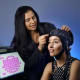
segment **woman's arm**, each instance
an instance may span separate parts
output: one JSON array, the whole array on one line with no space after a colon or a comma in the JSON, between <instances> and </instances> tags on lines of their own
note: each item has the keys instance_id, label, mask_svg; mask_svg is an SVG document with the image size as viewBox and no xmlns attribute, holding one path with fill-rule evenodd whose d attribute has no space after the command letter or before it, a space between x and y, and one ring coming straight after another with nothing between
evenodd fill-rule
<instances>
[{"instance_id":1,"label":"woman's arm","mask_svg":"<svg viewBox=\"0 0 80 80\"><path fill-rule=\"evenodd\" d=\"M80 80L78 79L80 75L79 76L80 70L80 61L77 60L73 62L71 66L70 73L70 75L69 80Z\"/></svg>"},{"instance_id":2,"label":"woman's arm","mask_svg":"<svg viewBox=\"0 0 80 80\"><path fill-rule=\"evenodd\" d=\"M41 78L41 80L49 80L50 76L52 72L52 62L51 62L47 64L44 70L43 74Z\"/></svg>"},{"instance_id":3,"label":"woman's arm","mask_svg":"<svg viewBox=\"0 0 80 80\"><path fill-rule=\"evenodd\" d=\"M38 62L39 64L44 56L43 53L42 53L37 49L39 48L35 48L31 56L25 59L26 66L25 64L26 69L30 69L34 67L36 65L38 65ZM29 54L27 51L26 54Z\"/></svg>"}]
</instances>

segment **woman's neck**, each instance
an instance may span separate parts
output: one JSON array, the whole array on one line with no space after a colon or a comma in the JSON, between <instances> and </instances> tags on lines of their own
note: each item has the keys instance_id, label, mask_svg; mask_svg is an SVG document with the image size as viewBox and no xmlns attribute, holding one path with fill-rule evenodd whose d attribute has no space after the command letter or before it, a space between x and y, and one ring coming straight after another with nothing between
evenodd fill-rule
<instances>
[{"instance_id":1,"label":"woman's neck","mask_svg":"<svg viewBox=\"0 0 80 80\"><path fill-rule=\"evenodd\" d=\"M30 35L32 36L33 34L37 32L38 31L33 30L35 31L30 31Z\"/></svg>"},{"instance_id":2,"label":"woman's neck","mask_svg":"<svg viewBox=\"0 0 80 80\"><path fill-rule=\"evenodd\" d=\"M64 52L61 57L57 60L56 59L57 65L57 67L60 67L64 65L66 61L67 57L66 53Z\"/></svg>"},{"instance_id":3,"label":"woman's neck","mask_svg":"<svg viewBox=\"0 0 80 80\"><path fill-rule=\"evenodd\" d=\"M31 34L30 32L32 40L36 43L38 43L39 33L36 31L31 31Z\"/></svg>"}]
</instances>

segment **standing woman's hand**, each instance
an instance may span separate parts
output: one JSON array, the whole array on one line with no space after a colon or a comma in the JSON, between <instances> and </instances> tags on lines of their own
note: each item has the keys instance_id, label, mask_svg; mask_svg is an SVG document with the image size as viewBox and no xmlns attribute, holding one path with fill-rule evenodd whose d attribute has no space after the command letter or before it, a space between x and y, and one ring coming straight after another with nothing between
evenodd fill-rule
<instances>
[{"instance_id":1,"label":"standing woman's hand","mask_svg":"<svg viewBox=\"0 0 80 80\"><path fill-rule=\"evenodd\" d=\"M39 43L38 48L41 52L43 50L45 43L46 45L46 40L49 35L50 34L46 34L39 37Z\"/></svg>"},{"instance_id":2,"label":"standing woman's hand","mask_svg":"<svg viewBox=\"0 0 80 80\"><path fill-rule=\"evenodd\" d=\"M66 31L69 32L70 30L69 26L65 25L64 24L61 28L61 29Z\"/></svg>"}]
</instances>

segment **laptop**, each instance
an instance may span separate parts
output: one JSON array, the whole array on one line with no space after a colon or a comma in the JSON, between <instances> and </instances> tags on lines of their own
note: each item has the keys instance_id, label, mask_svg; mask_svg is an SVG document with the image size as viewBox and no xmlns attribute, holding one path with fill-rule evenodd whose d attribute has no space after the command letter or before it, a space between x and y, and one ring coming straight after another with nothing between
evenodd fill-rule
<instances>
[{"instance_id":1,"label":"laptop","mask_svg":"<svg viewBox=\"0 0 80 80\"><path fill-rule=\"evenodd\" d=\"M19 55L19 53L11 48L12 47L0 47L0 80L13 76L24 72L24 67L25 63L24 62Z\"/></svg>"}]
</instances>

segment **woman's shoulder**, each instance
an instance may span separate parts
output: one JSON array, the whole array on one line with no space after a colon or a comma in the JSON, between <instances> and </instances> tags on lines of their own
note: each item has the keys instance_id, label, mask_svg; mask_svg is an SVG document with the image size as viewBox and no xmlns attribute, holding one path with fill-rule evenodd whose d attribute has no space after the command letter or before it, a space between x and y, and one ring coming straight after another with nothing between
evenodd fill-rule
<instances>
[{"instance_id":1,"label":"woman's shoulder","mask_svg":"<svg viewBox=\"0 0 80 80\"><path fill-rule=\"evenodd\" d=\"M45 27L51 27L56 28L55 25L49 22L40 22L40 26L41 25Z\"/></svg>"},{"instance_id":2,"label":"woman's shoulder","mask_svg":"<svg viewBox=\"0 0 80 80\"><path fill-rule=\"evenodd\" d=\"M79 71L80 65L80 60L77 59L73 61L71 65L71 70L70 68L71 72L73 72L77 73Z\"/></svg>"},{"instance_id":3,"label":"woman's shoulder","mask_svg":"<svg viewBox=\"0 0 80 80\"><path fill-rule=\"evenodd\" d=\"M79 78L80 74L80 61L76 59L76 60L72 62L70 70L70 79L73 80L80 80L76 78Z\"/></svg>"},{"instance_id":4,"label":"woman's shoulder","mask_svg":"<svg viewBox=\"0 0 80 80\"><path fill-rule=\"evenodd\" d=\"M45 33L45 34L50 32L51 30L56 29L55 25L51 23L47 22L41 22L40 25L40 29L44 31Z\"/></svg>"},{"instance_id":5,"label":"woman's shoulder","mask_svg":"<svg viewBox=\"0 0 80 80\"><path fill-rule=\"evenodd\" d=\"M77 59L72 62L72 67L75 67L80 66L80 60Z\"/></svg>"},{"instance_id":6,"label":"woman's shoulder","mask_svg":"<svg viewBox=\"0 0 80 80\"><path fill-rule=\"evenodd\" d=\"M52 69L52 62L50 62L46 65L45 69L46 67L47 70Z\"/></svg>"},{"instance_id":7,"label":"woman's shoulder","mask_svg":"<svg viewBox=\"0 0 80 80\"><path fill-rule=\"evenodd\" d=\"M52 62L50 62L46 65L49 67L52 67Z\"/></svg>"},{"instance_id":8,"label":"woman's shoulder","mask_svg":"<svg viewBox=\"0 0 80 80\"><path fill-rule=\"evenodd\" d=\"M53 72L52 71L52 62L50 62L46 65L45 70L49 73Z\"/></svg>"},{"instance_id":9,"label":"woman's shoulder","mask_svg":"<svg viewBox=\"0 0 80 80\"><path fill-rule=\"evenodd\" d=\"M69 55L67 61L68 59L68 61L71 65L72 69L73 68L76 66L80 65L80 60L79 60L76 58Z\"/></svg>"}]
</instances>

